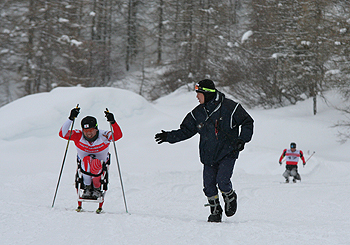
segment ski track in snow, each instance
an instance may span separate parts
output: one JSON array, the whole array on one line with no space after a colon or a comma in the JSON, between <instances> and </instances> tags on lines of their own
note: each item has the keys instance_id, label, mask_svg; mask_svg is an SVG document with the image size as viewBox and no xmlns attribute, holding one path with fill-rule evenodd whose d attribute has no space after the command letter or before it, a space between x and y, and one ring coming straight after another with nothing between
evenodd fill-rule
<instances>
[{"instance_id":1,"label":"ski track in snow","mask_svg":"<svg viewBox=\"0 0 350 245\"><path fill-rule=\"evenodd\" d=\"M50 98L47 107L56 108L52 120L35 129L35 123L41 120L39 112L33 110L29 117L30 124L19 130L16 123L6 125L8 132L1 131L0 145L3 150L1 165L0 200L0 244L186 244L308 244L350 244L350 210L349 168L346 153L349 143L340 146L324 119L338 113L334 111L321 111L318 120L305 116L300 108L310 104L295 105L302 121L296 124L299 118L283 120L284 116L288 117L293 107L264 111L250 110L256 122L255 135L237 161L232 180L238 195L238 209L236 215L229 218L223 215L223 222L218 224L206 222L210 209L203 206L207 201L202 192L202 167L198 159L198 138L173 145L166 144L158 145L153 141L154 134L162 129L168 130L178 126L186 113L192 109L189 100L195 106L197 102L193 94L175 93L150 104L137 95L123 90L101 89L67 88L23 98L0 109L2 117L11 120L13 112L20 113L25 104L30 102L33 108ZM77 199L73 181L76 165L74 144L70 144L54 208L51 206L66 143L58 137L57 132L72 108L77 104L77 100L86 114L99 115L100 128L107 128L102 113L106 106L114 113L125 135L117 144L129 215L125 210L114 153L111 146L112 162L110 170L110 185L105 198L104 213L96 215L97 203L83 203L84 212L76 213ZM299 166L302 181L297 183L280 184L283 180L284 165L279 166L278 157L291 140L285 135L271 136L270 132L284 132L287 126L297 131L305 128L305 123L313 124L316 131L296 137L307 158L307 147L318 150L304 168ZM99 93L106 93L119 99L113 103L101 97ZM97 108L82 95L87 94L95 96L91 101L98 101L101 106ZM274 129L263 130L259 127L269 121ZM61 98L73 98L62 105ZM275 118L284 124L279 128ZM268 145L264 143L269 136L271 140ZM308 145L315 138L314 145ZM86 104L92 105L88 111ZM324 134L318 133L321 128ZM328 136L325 141L322 135Z\"/></svg>"}]
</instances>

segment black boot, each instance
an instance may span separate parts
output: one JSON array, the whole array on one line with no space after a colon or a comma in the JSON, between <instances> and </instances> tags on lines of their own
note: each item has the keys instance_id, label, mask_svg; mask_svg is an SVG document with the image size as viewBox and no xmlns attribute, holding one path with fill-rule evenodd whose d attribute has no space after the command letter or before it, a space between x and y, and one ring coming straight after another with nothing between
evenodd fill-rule
<instances>
[{"instance_id":1,"label":"black boot","mask_svg":"<svg viewBox=\"0 0 350 245\"><path fill-rule=\"evenodd\" d=\"M81 197L84 199L91 199L92 191L93 188L90 184L89 186L85 186L83 193Z\"/></svg>"},{"instance_id":2,"label":"black boot","mask_svg":"<svg viewBox=\"0 0 350 245\"><path fill-rule=\"evenodd\" d=\"M208 218L208 222L221 222L222 216L222 211L223 211L221 206L220 203L218 196L216 195L217 196L209 197L208 200L209 204L206 204L206 206L210 206L211 213Z\"/></svg>"},{"instance_id":3,"label":"black boot","mask_svg":"<svg viewBox=\"0 0 350 245\"><path fill-rule=\"evenodd\" d=\"M97 188L93 187L92 194L91 193L92 198L96 200L100 197L102 197L102 190L101 192L100 188Z\"/></svg>"},{"instance_id":4,"label":"black boot","mask_svg":"<svg viewBox=\"0 0 350 245\"><path fill-rule=\"evenodd\" d=\"M222 193L223 199L224 197L225 205L225 213L227 217L233 216L236 212L237 208L237 195L234 190L232 190L230 191L225 193L225 192Z\"/></svg>"}]
</instances>

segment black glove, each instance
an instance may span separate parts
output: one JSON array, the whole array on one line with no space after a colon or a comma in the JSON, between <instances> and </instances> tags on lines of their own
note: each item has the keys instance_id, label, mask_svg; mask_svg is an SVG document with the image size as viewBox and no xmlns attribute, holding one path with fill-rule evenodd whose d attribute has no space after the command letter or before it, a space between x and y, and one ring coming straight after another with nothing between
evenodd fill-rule
<instances>
[{"instance_id":1,"label":"black glove","mask_svg":"<svg viewBox=\"0 0 350 245\"><path fill-rule=\"evenodd\" d=\"M69 119L73 121L78 115L80 112L80 108L76 107L77 108L73 108L70 113Z\"/></svg>"},{"instance_id":2,"label":"black glove","mask_svg":"<svg viewBox=\"0 0 350 245\"><path fill-rule=\"evenodd\" d=\"M114 118L114 115L108 111L107 110L103 113L105 113L105 117L108 119L106 120L112 124L114 124L116 122Z\"/></svg>"},{"instance_id":3,"label":"black glove","mask_svg":"<svg viewBox=\"0 0 350 245\"><path fill-rule=\"evenodd\" d=\"M282 165L282 162L279 162L280 165Z\"/></svg>"},{"instance_id":4,"label":"black glove","mask_svg":"<svg viewBox=\"0 0 350 245\"><path fill-rule=\"evenodd\" d=\"M242 151L244 148L245 143L242 139L238 138L235 143L235 149L238 151Z\"/></svg>"},{"instance_id":5,"label":"black glove","mask_svg":"<svg viewBox=\"0 0 350 245\"><path fill-rule=\"evenodd\" d=\"M164 142L166 142L168 132L166 132L163 130L161 130L161 133L157 133L155 136L155 139L158 144L160 144Z\"/></svg>"}]
</instances>

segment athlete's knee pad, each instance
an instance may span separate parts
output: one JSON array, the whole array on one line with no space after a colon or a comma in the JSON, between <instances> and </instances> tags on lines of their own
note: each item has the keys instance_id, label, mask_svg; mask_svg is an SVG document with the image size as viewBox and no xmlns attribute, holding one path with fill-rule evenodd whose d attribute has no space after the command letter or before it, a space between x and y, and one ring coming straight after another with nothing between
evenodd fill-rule
<instances>
[{"instance_id":1,"label":"athlete's knee pad","mask_svg":"<svg viewBox=\"0 0 350 245\"><path fill-rule=\"evenodd\" d=\"M285 172L283 174L284 177L287 178L290 176L290 171L289 170L285 170Z\"/></svg>"},{"instance_id":2,"label":"athlete's knee pad","mask_svg":"<svg viewBox=\"0 0 350 245\"><path fill-rule=\"evenodd\" d=\"M91 166L92 158L89 156L85 156L83 159L82 165L82 169L87 172L90 172L90 164Z\"/></svg>"},{"instance_id":3,"label":"athlete's knee pad","mask_svg":"<svg viewBox=\"0 0 350 245\"><path fill-rule=\"evenodd\" d=\"M291 172L291 176L295 177L299 174L298 173L296 169L292 169Z\"/></svg>"},{"instance_id":4,"label":"athlete's knee pad","mask_svg":"<svg viewBox=\"0 0 350 245\"><path fill-rule=\"evenodd\" d=\"M96 159L93 159L91 163L90 164L91 167L90 168L92 174L97 174L101 173L102 169L102 165L100 160Z\"/></svg>"}]
</instances>

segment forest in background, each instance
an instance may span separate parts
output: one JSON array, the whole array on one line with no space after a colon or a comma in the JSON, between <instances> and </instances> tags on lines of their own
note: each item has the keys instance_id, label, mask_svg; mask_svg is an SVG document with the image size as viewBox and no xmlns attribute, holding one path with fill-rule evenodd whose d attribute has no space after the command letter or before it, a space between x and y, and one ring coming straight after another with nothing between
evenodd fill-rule
<instances>
[{"instance_id":1,"label":"forest in background","mask_svg":"<svg viewBox=\"0 0 350 245\"><path fill-rule=\"evenodd\" d=\"M337 89L347 98L349 93L350 9L350 1L343 0L153 0L3 0L0 3L0 106L27 95L49 91L58 86L72 86L97 87L101 86L130 87L128 77L133 77L132 89L149 100L153 100L171 92L184 85L192 89L195 82L207 78L214 80L219 88L249 106L260 106L264 108L278 107L296 103L307 98L314 98L313 113L317 114L317 98L329 89Z\"/></svg>"}]
</instances>

